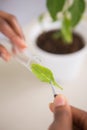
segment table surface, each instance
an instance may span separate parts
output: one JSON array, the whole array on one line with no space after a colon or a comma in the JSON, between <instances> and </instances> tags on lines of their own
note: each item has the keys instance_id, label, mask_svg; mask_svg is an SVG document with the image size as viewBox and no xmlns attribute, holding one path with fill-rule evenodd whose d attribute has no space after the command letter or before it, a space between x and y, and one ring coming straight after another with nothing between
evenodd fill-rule
<instances>
[{"instance_id":1,"label":"table surface","mask_svg":"<svg viewBox=\"0 0 87 130\"><path fill-rule=\"evenodd\" d=\"M1 60L0 63L0 129L7 130L20 130L18 129L25 130L23 129L30 130L28 129L34 130L38 129L39 130L46 130L51 122L53 117L51 112L49 111L48 104L53 100L53 96L49 85L41 82L29 71L23 66L12 59L9 63L5 63L5 62ZM83 65L79 76L76 80L72 81L70 81L67 83L61 82L61 86L62 85L64 89L62 93L67 97L70 103L71 104L82 109L87 110L87 71L86 67L87 65L87 61L85 60ZM57 90L55 91L59 92L61 91Z\"/></svg>"}]
</instances>

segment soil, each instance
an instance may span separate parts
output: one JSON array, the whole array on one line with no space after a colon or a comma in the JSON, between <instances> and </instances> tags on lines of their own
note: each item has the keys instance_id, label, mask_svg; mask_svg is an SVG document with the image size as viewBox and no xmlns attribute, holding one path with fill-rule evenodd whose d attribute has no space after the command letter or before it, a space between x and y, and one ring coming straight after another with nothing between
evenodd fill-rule
<instances>
[{"instance_id":1,"label":"soil","mask_svg":"<svg viewBox=\"0 0 87 130\"><path fill-rule=\"evenodd\" d=\"M67 44L67 43L63 41L61 37L57 38L54 38L53 35L54 33L60 31L58 30L51 30L53 31L44 32L40 35L39 36L37 39L36 43L39 48L47 52L57 54L65 54L72 53L78 51L83 48L85 44L84 45L84 41L83 38L79 35L75 33L73 33L73 40L71 44Z\"/></svg>"}]
</instances>

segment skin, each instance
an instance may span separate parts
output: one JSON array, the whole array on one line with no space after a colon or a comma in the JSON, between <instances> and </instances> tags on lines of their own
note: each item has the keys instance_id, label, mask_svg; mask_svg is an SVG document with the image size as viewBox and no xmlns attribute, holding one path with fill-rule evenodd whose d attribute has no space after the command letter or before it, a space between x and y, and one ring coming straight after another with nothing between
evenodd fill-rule
<instances>
[{"instance_id":1,"label":"skin","mask_svg":"<svg viewBox=\"0 0 87 130\"><path fill-rule=\"evenodd\" d=\"M69 105L66 99L63 95L58 95L54 100L54 102L50 104L50 110L53 112L54 116L54 120L52 124L50 125L49 130L87 130L87 112L86 112L82 110L80 110L74 107ZM26 48L28 46L25 43L24 37L21 27L20 27L16 18L16 17L8 13L1 11L0 12L0 32L4 34L5 36L9 38L12 44L12 48L13 52L17 51L14 49L16 48L20 51ZM11 55L6 49L3 45L0 45L0 56L6 61L8 61L10 59Z\"/></svg>"},{"instance_id":2,"label":"skin","mask_svg":"<svg viewBox=\"0 0 87 130\"><path fill-rule=\"evenodd\" d=\"M27 46L25 43L25 41L23 33L21 28L15 16L12 15L3 11L0 11L0 32L2 33L7 37L8 37L12 44L12 51L15 52L16 52L16 48L17 49L20 51L26 48ZM8 61L10 59L11 55L6 49L3 45L0 45L0 56L6 61Z\"/></svg>"},{"instance_id":3,"label":"skin","mask_svg":"<svg viewBox=\"0 0 87 130\"><path fill-rule=\"evenodd\" d=\"M72 106L69 105L66 99L63 95L58 95L54 100L54 102L50 104L50 110L53 112L54 116L54 120L52 124L50 125L49 130L87 130L87 112L84 111L76 108Z\"/></svg>"}]
</instances>

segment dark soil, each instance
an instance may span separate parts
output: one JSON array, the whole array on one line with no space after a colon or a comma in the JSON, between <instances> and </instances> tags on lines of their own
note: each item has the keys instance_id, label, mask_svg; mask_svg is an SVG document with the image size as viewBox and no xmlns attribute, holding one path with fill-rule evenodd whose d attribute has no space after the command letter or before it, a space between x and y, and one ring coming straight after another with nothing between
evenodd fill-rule
<instances>
[{"instance_id":1,"label":"dark soil","mask_svg":"<svg viewBox=\"0 0 87 130\"><path fill-rule=\"evenodd\" d=\"M83 48L85 44L84 45L84 41L83 38L79 35L75 33L73 33L73 40L71 44L68 44L63 41L61 37L57 38L54 38L53 35L54 33L58 31L59 30L54 30L52 31L44 32L38 37L36 42L38 47L47 52L57 54L65 54L72 53L78 51Z\"/></svg>"}]
</instances>

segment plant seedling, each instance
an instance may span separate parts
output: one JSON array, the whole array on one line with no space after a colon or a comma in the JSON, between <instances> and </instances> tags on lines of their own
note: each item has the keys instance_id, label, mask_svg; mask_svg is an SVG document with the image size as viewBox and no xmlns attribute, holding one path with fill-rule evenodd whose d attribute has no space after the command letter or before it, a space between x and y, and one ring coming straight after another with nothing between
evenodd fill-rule
<instances>
[{"instance_id":1,"label":"plant seedling","mask_svg":"<svg viewBox=\"0 0 87 130\"><path fill-rule=\"evenodd\" d=\"M63 89L59 84L58 85L54 78L53 74L51 70L39 64L37 64L33 63L32 65L31 63L31 69L35 76L43 82L46 82L55 86L61 89Z\"/></svg>"},{"instance_id":2,"label":"plant seedling","mask_svg":"<svg viewBox=\"0 0 87 130\"><path fill-rule=\"evenodd\" d=\"M82 17L85 10L86 4L85 0L72 0L72 1L71 5L69 0L47 0L46 3L47 9L53 21L54 22L60 20L61 22L60 35L61 33L60 38L61 36L63 40L68 44L72 43L73 37L73 30L80 21ZM44 16L42 14L40 17L40 21L43 20ZM58 32L56 35L57 38L57 34L59 39L59 37Z\"/></svg>"}]
</instances>

